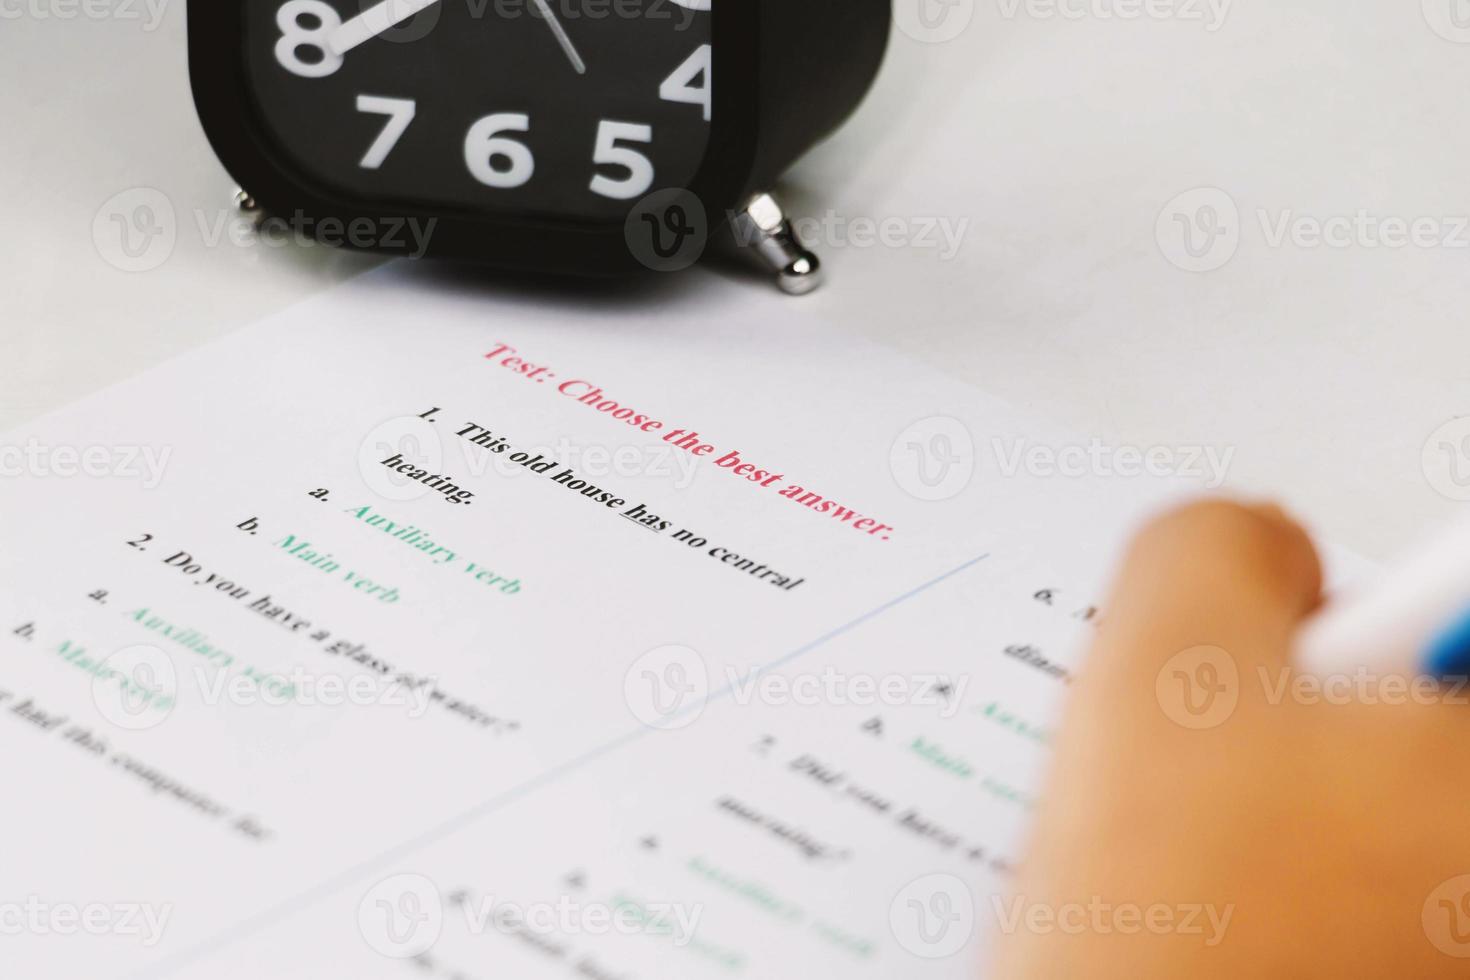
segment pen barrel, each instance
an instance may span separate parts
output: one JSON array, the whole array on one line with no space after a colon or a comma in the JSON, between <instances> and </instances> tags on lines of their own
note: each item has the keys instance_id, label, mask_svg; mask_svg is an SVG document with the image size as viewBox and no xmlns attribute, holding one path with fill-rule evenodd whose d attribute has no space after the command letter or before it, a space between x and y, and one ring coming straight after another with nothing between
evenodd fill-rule
<instances>
[{"instance_id":1,"label":"pen barrel","mask_svg":"<svg viewBox=\"0 0 1470 980\"><path fill-rule=\"evenodd\" d=\"M1470 521L1460 523L1410 553L1375 579L1333 600L1305 624L1296 643L1296 666L1309 673L1331 673L1363 667L1392 672L1419 672L1424 669L1426 655L1438 639L1470 613Z\"/></svg>"}]
</instances>

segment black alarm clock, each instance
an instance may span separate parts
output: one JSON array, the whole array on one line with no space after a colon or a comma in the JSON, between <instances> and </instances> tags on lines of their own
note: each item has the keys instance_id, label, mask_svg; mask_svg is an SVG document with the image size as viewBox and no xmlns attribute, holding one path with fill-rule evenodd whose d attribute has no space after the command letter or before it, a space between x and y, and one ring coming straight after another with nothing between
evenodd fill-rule
<instances>
[{"instance_id":1,"label":"black alarm clock","mask_svg":"<svg viewBox=\"0 0 1470 980\"><path fill-rule=\"evenodd\" d=\"M857 107L878 71L889 37L890 0L188 0L189 65L196 106L209 141L252 207L297 221L306 229L337 228L345 244L385 251L464 259L522 271L614 276L680 264L680 256L702 251L705 231L726 225L778 272L783 287L797 293L815 285L818 266L767 189L794 162ZM432 230L415 249L404 235L386 234L409 220Z\"/></svg>"}]
</instances>

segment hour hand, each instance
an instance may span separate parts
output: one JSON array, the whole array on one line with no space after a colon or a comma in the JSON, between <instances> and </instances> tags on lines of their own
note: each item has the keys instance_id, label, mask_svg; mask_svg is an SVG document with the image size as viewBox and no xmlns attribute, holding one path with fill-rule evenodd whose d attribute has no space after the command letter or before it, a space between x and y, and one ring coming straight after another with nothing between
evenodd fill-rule
<instances>
[{"instance_id":1,"label":"hour hand","mask_svg":"<svg viewBox=\"0 0 1470 980\"><path fill-rule=\"evenodd\" d=\"M353 18L344 22L334 30L328 41L329 50L339 57L363 43L376 37L438 2L440 0L384 0Z\"/></svg>"}]
</instances>

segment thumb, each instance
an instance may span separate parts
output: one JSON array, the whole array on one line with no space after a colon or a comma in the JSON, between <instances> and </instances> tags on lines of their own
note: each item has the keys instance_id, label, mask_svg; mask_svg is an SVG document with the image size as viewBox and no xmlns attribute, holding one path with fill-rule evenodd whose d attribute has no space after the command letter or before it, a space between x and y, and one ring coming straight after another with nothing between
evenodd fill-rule
<instances>
[{"instance_id":1,"label":"thumb","mask_svg":"<svg viewBox=\"0 0 1470 980\"><path fill-rule=\"evenodd\" d=\"M1144 681L1151 689L1155 677L1175 658L1211 648L1225 653L1235 670L1281 666L1287 661L1293 635L1303 617L1317 605L1321 586L1321 568L1314 548L1303 529L1274 506L1244 506L1218 500L1185 506L1154 521L1136 537L1118 577L1088 669L1101 680L1109 678L1132 686Z\"/></svg>"}]
</instances>

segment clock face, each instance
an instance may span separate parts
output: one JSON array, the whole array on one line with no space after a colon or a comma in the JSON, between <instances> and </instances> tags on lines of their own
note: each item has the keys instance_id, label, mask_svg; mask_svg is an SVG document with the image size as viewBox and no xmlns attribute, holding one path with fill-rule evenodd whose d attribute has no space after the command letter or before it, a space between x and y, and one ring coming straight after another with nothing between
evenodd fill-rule
<instances>
[{"instance_id":1,"label":"clock face","mask_svg":"<svg viewBox=\"0 0 1470 980\"><path fill-rule=\"evenodd\" d=\"M259 117L281 153L309 178L349 196L415 211L415 205L594 222L621 222L638 199L659 189L690 186L705 159L712 106L711 0L246 0L244 43L248 81Z\"/></svg>"}]
</instances>

